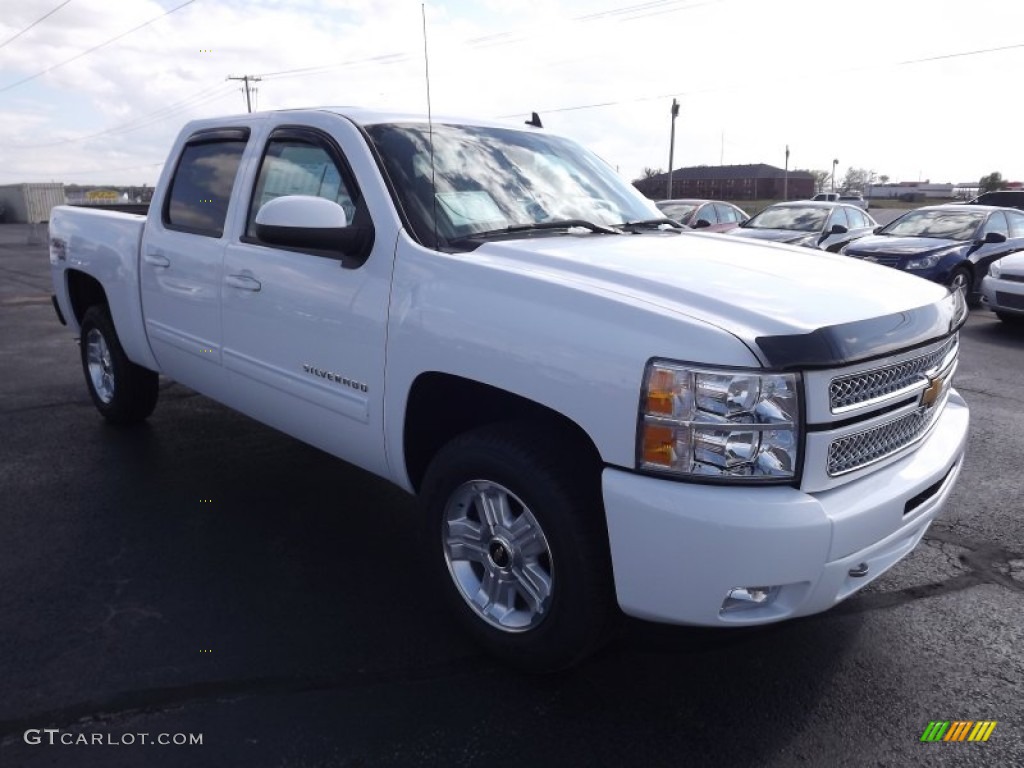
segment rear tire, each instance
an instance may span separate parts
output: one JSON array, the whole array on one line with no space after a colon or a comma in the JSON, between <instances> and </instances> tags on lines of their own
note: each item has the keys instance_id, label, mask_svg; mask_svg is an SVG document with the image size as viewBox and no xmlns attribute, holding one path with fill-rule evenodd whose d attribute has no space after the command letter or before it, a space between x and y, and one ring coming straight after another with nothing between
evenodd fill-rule
<instances>
[{"instance_id":1,"label":"rear tire","mask_svg":"<svg viewBox=\"0 0 1024 768\"><path fill-rule=\"evenodd\" d=\"M132 363L125 354L117 336L108 308L104 305L93 305L85 313L81 322L81 358L87 386L94 404L107 421L114 424L124 425L142 422L154 411L158 395L158 375L154 372Z\"/></svg>"},{"instance_id":2,"label":"rear tire","mask_svg":"<svg viewBox=\"0 0 1024 768\"><path fill-rule=\"evenodd\" d=\"M573 443L540 426L499 423L458 436L438 452L425 474L420 494L430 567L449 607L473 637L495 656L515 666L534 672L556 671L576 664L606 641L616 615L607 534L600 491L600 467L579 463Z\"/></svg>"}]
</instances>

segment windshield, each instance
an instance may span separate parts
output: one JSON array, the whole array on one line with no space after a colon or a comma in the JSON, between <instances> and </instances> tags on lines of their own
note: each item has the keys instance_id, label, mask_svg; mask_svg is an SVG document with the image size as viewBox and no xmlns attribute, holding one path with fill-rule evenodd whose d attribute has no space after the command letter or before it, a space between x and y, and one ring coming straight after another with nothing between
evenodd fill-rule
<instances>
[{"instance_id":1,"label":"windshield","mask_svg":"<svg viewBox=\"0 0 1024 768\"><path fill-rule=\"evenodd\" d=\"M812 232L821 230L825 220L831 209L827 208L803 206L777 206L768 208L751 218L744 226L745 228L766 229L777 229Z\"/></svg>"},{"instance_id":2,"label":"windshield","mask_svg":"<svg viewBox=\"0 0 1024 768\"><path fill-rule=\"evenodd\" d=\"M685 220L698 206L698 204L676 203L659 203L657 206L665 216L681 222Z\"/></svg>"},{"instance_id":3,"label":"windshield","mask_svg":"<svg viewBox=\"0 0 1024 768\"><path fill-rule=\"evenodd\" d=\"M440 124L433 125L433 169L431 165L430 130L426 124L382 124L367 126L367 132L380 155L402 206L419 241L428 246L442 246L478 233L566 220L580 220L606 226L661 218L659 210L600 159L568 139L538 133L505 128ZM437 238L433 235L435 210Z\"/></svg>"},{"instance_id":4,"label":"windshield","mask_svg":"<svg viewBox=\"0 0 1024 768\"><path fill-rule=\"evenodd\" d=\"M937 238L964 241L972 239L976 231L988 214L980 212L936 210L918 210L906 214L883 229L878 233L892 236Z\"/></svg>"}]
</instances>

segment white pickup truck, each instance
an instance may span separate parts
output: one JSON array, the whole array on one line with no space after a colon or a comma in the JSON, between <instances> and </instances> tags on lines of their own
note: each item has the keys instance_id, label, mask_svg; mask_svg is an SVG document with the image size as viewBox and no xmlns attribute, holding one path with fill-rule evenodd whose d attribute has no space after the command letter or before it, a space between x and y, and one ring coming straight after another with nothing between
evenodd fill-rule
<instances>
[{"instance_id":1,"label":"white pickup truck","mask_svg":"<svg viewBox=\"0 0 1024 768\"><path fill-rule=\"evenodd\" d=\"M721 627L751 626L824 611L872 581L915 547L946 501L962 467L969 409L951 386L966 309L961 295L918 278L841 256L680 230L599 159L573 142L531 127L325 107L190 122L174 145L146 216L61 207L52 214L49 245L57 314L79 337L87 387L102 416L120 425L145 419L156 405L158 373L397 484L420 498L427 563L409 578L440 585L440 595L488 650L522 667L552 670L578 661L605 639L619 612L654 621Z\"/></svg>"}]
</instances>

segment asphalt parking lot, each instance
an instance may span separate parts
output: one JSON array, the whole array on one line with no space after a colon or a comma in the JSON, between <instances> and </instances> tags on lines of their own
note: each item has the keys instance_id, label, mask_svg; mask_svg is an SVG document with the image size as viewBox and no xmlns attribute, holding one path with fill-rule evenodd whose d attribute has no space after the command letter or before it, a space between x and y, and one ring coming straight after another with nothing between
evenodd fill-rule
<instances>
[{"instance_id":1,"label":"asphalt parking lot","mask_svg":"<svg viewBox=\"0 0 1024 768\"><path fill-rule=\"evenodd\" d=\"M862 593L825 615L751 631L704 631L627 622L608 648L579 669L552 677L528 677L496 665L474 648L424 590L411 499L385 483L167 381L156 412L142 428L121 431L105 425L88 400L73 339L52 313L46 248L25 245L25 227L0 226L0 706L0 766L576 766L789 766L1024 765L1024 480L1024 333L976 309L964 330L957 386L972 406L971 444L962 478L945 512L917 551ZM922 731L933 720L995 720L997 725L986 743L921 743ZM138 734L200 736L202 744L143 744Z\"/></svg>"}]
</instances>

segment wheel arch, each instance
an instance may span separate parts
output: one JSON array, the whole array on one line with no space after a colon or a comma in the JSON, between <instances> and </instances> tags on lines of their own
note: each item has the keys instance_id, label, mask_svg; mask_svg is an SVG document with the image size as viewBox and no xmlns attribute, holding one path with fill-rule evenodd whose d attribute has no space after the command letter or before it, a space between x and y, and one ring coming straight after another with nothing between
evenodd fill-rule
<instances>
[{"instance_id":1,"label":"wheel arch","mask_svg":"<svg viewBox=\"0 0 1024 768\"><path fill-rule=\"evenodd\" d=\"M80 327L85 313L89 307L98 304L109 305L109 301L105 291L99 280L92 276L79 270L68 269L65 274L67 292L72 314L76 324Z\"/></svg>"},{"instance_id":2,"label":"wheel arch","mask_svg":"<svg viewBox=\"0 0 1024 768\"><path fill-rule=\"evenodd\" d=\"M489 424L512 421L533 422L551 429L569 444L584 465L599 471L603 462L596 445L590 436L578 423L549 407L530 399L496 387L452 374L437 372L424 372L414 380L407 399L403 429L403 453L406 471L412 488L418 492L430 461L445 444L460 434Z\"/></svg>"}]
</instances>

